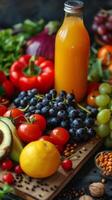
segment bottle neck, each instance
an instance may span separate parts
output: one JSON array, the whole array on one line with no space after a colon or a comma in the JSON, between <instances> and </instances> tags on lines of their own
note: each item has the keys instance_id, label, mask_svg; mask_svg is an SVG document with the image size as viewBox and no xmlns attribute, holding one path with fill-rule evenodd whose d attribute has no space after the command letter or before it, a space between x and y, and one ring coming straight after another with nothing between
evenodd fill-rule
<instances>
[{"instance_id":1,"label":"bottle neck","mask_svg":"<svg viewBox=\"0 0 112 200\"><path fill-rule=\"evenodd\" d=\"M71 13L65 12L65 17L73 17L76 18L74 19L79 18L83 20L83 13L82 12L76 13Z\"/></svg>"}]
</instances>

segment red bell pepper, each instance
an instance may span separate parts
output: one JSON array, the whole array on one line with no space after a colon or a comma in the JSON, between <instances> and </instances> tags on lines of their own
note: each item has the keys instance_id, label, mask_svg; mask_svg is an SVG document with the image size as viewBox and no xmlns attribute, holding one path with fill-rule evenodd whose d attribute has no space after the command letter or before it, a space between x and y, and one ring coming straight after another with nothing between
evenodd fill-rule
<instances>
[{"instance_id":1,"label":"red bell pepper","mask_svg":"<svg viewBox=\"0 0 112 200\"><path fill-rule=\"evenodd\" d=\"M29 55L25 55L21 57L20 58L20 59L12 64L10 71L10 78L13 83L19 90L23 90L25 91L33 88L37 88L38 90L38 92L44 93L46 92L53 87L54 83L54 65L52 61L48 60L47 60L43 57L38 57L34 59L34 57L32 57Z\"/></svg>"}]
</instances>

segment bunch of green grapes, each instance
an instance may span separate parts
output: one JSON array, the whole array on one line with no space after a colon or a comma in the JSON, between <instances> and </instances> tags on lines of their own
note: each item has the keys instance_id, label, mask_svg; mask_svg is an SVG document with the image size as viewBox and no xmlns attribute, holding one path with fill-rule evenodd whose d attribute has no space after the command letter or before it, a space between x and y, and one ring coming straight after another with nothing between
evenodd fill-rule
<instances>
[{"instance_id":1,"label":"bunch of green grapes","mask_svg":"<svg viewBox=\"0 0 112 200\"><path fill-rule=\"evenodd\" d=\"M102 138L106 138L105 143L106 146L108 147L112 147L112 86L110 84L106 83L102 83L99 88L99 94L96 98L96 103L98 107L99 113L98 111L97 118L97 134Z\"/></svg>"}]
</instances>

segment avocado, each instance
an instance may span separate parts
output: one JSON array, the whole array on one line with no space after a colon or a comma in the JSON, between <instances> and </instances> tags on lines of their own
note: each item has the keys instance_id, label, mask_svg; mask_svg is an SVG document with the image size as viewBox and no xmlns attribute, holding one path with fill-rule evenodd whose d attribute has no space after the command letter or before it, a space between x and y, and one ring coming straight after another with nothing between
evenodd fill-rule
<instances>
[{"instance_id":1,"label":"avocado","mask_svg":"<svg viewBox=\"0 0 112 200\"><path fill-rule=\"evenodd\" d=\"M13 140L12 144L12 148L10 154L11 159L17 162L19 162L19 157L21 152L23 148L23 146L19 138L16 133L16 128L10 119L5 117L0 117L0 121L3 121L6 125L7 123L7 125L11 131L12 133Z\"/></svg>"},{"instance_id":2,"label":"avocado","mask_svg":"<svg viewBox=\"0 0 112 200\"><path fill-rule=\"evenodd\" d=\"M7 124L6 124L2 121L0 121L0 159L1 159L9 154L11 150L12 139L12 135L11 131L8 126Z\"/></svg>"}]
</instances>

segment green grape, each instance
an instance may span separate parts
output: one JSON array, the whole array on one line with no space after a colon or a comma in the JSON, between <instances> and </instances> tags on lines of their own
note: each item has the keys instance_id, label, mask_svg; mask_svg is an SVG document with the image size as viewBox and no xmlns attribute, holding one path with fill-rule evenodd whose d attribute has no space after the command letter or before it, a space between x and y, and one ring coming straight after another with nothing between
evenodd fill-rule
<instances>
[{"instance_id":1,"label":"green grape","mask_svg":"<svg viewBox=\"0 0 112 200\"><path fill-rule=\"evenodd\" d=\"M110 131L109 124L102 124L98 126L96 132L97 130L97 134L102 138L107 137L109 135Z\"/></svg>"},{"instance_id":2,"label":"green grape","mask_svg":"<svg viewBox=\"0 0 112 200\"><path fill-rule=\"evenodd\" d=\"M110 119L109 126L109 127L112 131L112 119Z\"/></svg>"},{"instance_id":3,"label":"green grape","mask_svg":"<svg viewBox=\"0 0 112 200\"><path fill-rule=\"evenodd\" d=\"M110 84L106 83L102 83L99 88L100 95L101 94L111 94L112 90L112 86L111 88Z\"/></svg>"},{"instance_id":4,"label":"green grape","mask_svg":"<svg viewBox=\"0 0 112 200\"><path fill-rule=\"evenodd\" d=\"M108 107L112 112L112 100L111 100L108 106Z\"/></svg>"},{"instance_id":5,"label":"green grape","mask_svg":"<svg viewBox=\"0 0 112 200\"><path fill-rule=\"evenodd\" d=\"M97 105L100 107L103 107L108 105L110 101L110 97L108 95L104 94L105 95L98 95L95 100Z\"/></svg>"},{"instance_id":6,"label":"green grape","mask_svg":"<svg viewBox=\"0 0 112 200\"><path fill-rule=\"evenodd\" d=\"M109 109L105 109L101 111L97 114L97 120L99 124L105 124L105 123L109 122L111 115L111 113Z\"/></svg>"},{"instance_id":7,"label":"green grape","mask_svg":"<svg viewBox=\"0 0 112 200\"><path fill-rule=\"evenodd\" d=\"M99 107L98 110L99 112L105 109L107 109L107 107Z\"/></svg>"},{"instance_id":8,"label":"green grape","mask_svg":"<svg viewBox=\"0 0 112 200\"><path fill-rule=\"evenodd\" d=\"M109 137L106 138L104 143L107 148L112 148L112 139Z\"/></svg>"}]
</instances>

